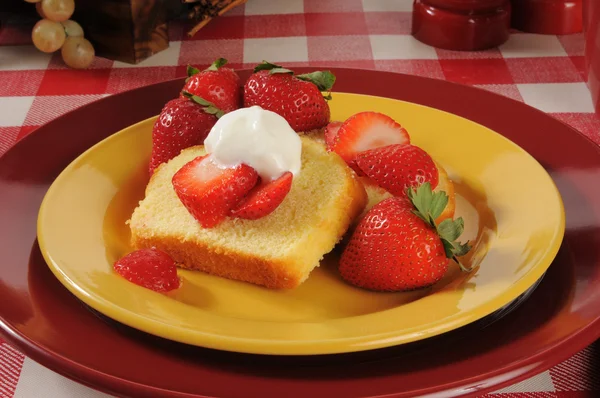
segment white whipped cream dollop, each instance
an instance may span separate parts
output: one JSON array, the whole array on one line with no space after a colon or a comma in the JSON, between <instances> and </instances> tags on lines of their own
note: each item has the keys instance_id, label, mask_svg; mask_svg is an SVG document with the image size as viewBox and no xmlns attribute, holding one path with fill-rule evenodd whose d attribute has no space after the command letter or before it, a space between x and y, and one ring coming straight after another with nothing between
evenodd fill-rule
<instances>
[{"instance_id":1,"label":"white whipped cream dollop","mask_svg":"<svg viewBox=\"0 0 600 398\"><path fill-rule=\"evenodd\" d=\"M300 138L283 117L271 111L265 110L258 106L254 106L246 108L241 108L223 115L213 127L204 142L205 150L217 164L223 167L234 167L243 163L254 168L263 180L269 181L278 178L288 170L297 176L301 167L301 156L302 144Z\"/></svg>"}]
</instances>

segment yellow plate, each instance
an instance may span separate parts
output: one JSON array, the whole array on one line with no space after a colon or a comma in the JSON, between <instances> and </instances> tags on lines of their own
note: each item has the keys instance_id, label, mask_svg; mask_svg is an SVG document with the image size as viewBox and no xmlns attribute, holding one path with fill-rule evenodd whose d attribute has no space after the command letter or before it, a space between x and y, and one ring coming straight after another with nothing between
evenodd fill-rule
<instances>
[{"instance_id":1,"label":"yellow plate","mask_svg":"<svg viewBox=\"0 0 600 398\"><path fill-rule=\"evenodd\" d=\"M441 334L480 319L508 304L535 283L544 273L557 253L563 237L565 219L561 198L551 178L533 158L515 144L481 125L442 111L406 102L362 95L336 93L331 105L333 120L342 120L359 111L374 110L388 114L408 129L414 144L421 146L445 167L456 184L458 214L465 218L466 229L462 239L472 239L475 246L465 262L480 266L475 273L463 275L454 263L446 277L433 288L411 293L378 293L365 291L345 284L336 273L337 254L331 253L302 286L292 291L276 291L191 271L179 270L184 286L174 294L162 295L130 283L113 273L111 264L129 251L129 230L125 223L143 196L146 170L151 149L151 130L154 118L141 122L111 136L85 152L62 172L45 196L38 218L38 238L43 254L53 273L74 295L93 308L113 319L146 332L188 344L238 352L305 355L358 351L402 344Z\"/></svg>"}]
</instances>

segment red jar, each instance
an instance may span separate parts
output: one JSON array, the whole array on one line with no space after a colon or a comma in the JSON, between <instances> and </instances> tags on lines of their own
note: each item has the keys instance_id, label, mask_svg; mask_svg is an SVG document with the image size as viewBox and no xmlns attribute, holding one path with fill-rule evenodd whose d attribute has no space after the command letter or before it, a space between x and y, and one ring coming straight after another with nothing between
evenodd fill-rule
<instances>
[{"instance_id":1,"label":"red jar","mask_svg":"<svg viewBox=\"0 0 600 398\"><path fill-rule=\"evenodd\" d=\"M509 0L415 0L413 8L412 35L417 39L429 45L440 48L452 50L464 50L468 51L481 50L498 46L505 42L509 38L510 27L511 5Z\"/></svg>"},{"instance_id":2,"label":"red jar","mask_svg":"<svg viewBox=\"0 0 600 398\"><path fill-rule=\"evenodd\" d=\"M582 31L582 14L582 0L512 0L512 19L511 23L513 28L526 32L532 33L557 35L577 33Z\"/></svg>"}]
</instances>

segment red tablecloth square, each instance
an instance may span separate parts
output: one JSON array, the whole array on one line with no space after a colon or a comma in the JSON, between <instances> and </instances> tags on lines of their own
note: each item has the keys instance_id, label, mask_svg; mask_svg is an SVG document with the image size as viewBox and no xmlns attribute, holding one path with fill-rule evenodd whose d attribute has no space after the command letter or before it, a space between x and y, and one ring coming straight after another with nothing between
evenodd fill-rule
<instances>
[{"instance_id":1,"label":"red tablecloth square","mask_svg":"<svg viewBox=\"0 0 600 398\"><path fill-rule=\"evenodd\" d=\"M569 57L545 57L543 58L515 58L505 59L515 83L557 83L580 82L584 80L580 72Z\"/></svg>"},{"instance_id":2,"label":"red tablecloth square","mask_svg":"<svg viewBox=\"0 0 600 398\"><path fill-rule=\"evenodd\" d=\"M514 82L505 60L492 58L488 59L474 59L470 60L458 59L443 59L439 61L445 77L448 80L464 84L472 85L477 84L513 84Z\"/></svg>"},{"instance_id":3,"label":"red tablecloth square","mask_svg":"<svg viewBox=\"0 0 600 398\"><path fill-rule=\"evenodd\" d=\"M33 96L37 94L41 82L45 74L45 70L28 70L26 71L0 71L0 92L0 96Z\"/></svg>"},{"instance_id":4,"label":"red tablecloth square","mask_svg":"<svg viewBox=\"0 0 600 398\"><path fill-rule=\"evenodd\" d=\"M343 13L330 13L326 14L320 13L309 13L305 14L306 24L306 36L351 35L365 35L369 33L365 19L365 14L361 12L352 13L347 12Z\"/></svg>"},{"instance_id":5,"label":"red tablecloth square","mask_svg":"<svg viewBox=\"0 0 600 398\"><path fill-rule=\"evenodd\" d=\"M412 13L408 12L370 12L364 14L369 34L398 34L407 35L411 33Z\"/></svg>"},{"instance_id":6,"label":"red tablecloth square","mask_svg":"<svg viewBox=\"0 0 600 398\"><path fill-rule=\"evenodd\" d=\"M299 36L306 36L306 30L305 17L301 14L283 14L275 17L268 15L259 15L246 17L244 32L245 38L261 38L276 37Z\"/></svg>"},{"instance_id":7,"label":"red tablecloth square","mask_svg":"<svg viewBox=\"0 0 600 398\"><path fill-rule=\"evenodd\" d=\"M106 93L108 83L110 74L110 69L92 69L82 70L60 69L48 69L44 75L38 91L38 95L65 95L88 94L102 94Z\"/></svg>"}]
</instances>

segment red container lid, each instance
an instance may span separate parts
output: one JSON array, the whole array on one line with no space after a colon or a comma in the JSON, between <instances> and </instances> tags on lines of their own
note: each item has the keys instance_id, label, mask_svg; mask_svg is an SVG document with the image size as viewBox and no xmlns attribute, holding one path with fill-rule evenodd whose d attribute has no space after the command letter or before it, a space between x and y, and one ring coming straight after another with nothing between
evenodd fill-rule
<instances>
[{"instance_id":1,"label":"red container lid","mask_svg":"<svg viewBox=\"0 0 600 398\"><path fill-rule=\"evenodd\" d=\"M582 31L583 19L582 0L512 0L512 4L513 10L511 23L513 28L526 32L533 33L559 35L577 33Z\"/></svg>"},{"instance_id":2,"label":"red container lid","mask_svg":"<svg viewBox=\"0 0 600 398\"><path fill-rule=\"evenodd\" d=\"M468 51L482 50L499 46L507 40L510 34L511 6L509 0L484 0L480 1L468 0L415 0L413 11L412 34L418 40L431 46L449 50Z\"/></svg>"},{"instance_id":3,"label":"red container lid","mask_svg":"<svg viewBox=\"0 0 600 398\"><path fill-rule=\"evenodd\" d=\"M494 10L494 9L505 6L507 0L428 0L423 2L434 7L454 11L461 11L469 13Z\"/></svg>"}]
</instances>

